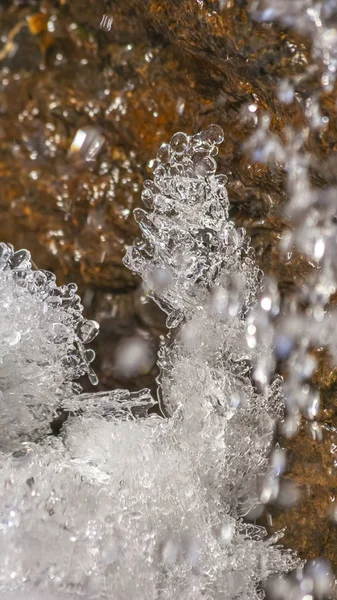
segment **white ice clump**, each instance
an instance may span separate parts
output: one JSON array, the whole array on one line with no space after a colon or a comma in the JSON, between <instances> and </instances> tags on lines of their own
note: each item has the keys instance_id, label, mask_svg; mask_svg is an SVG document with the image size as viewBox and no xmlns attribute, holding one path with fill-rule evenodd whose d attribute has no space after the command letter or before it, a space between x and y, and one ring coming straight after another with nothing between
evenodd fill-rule
<instances>
[{"instance_id":1,"label":"white ice clump","mask_svg":"<svg viewBox=\"0 0 337 600\"><path fill-rule=\"evenodd\" d=\"M254 254L243 229L236 229L228 219L229 202L226 186L227 178L223 175L216 175L216 162L217 146L224 138L220 127L212 125L205 131L190 137L183 133L176 133L169 144L164 144L158 151L157 158L152 164L154 171L154 180L145 181L142 196L143 204L152 212L147 212L140 208L135 210L135 216L143 235L128 252L125 262L133 270L141 275L150 294L168 315L167 326L174 327L203 307L205 312L212 299L209 292L224 296L223 301L232 294L232 288L238 288L232 308L222 307L229 316L242 315L253 300L257 289L258 271L254 259Z\"/></svg>"},{"instance_id":2,"label":"white ice clump","mask_svg":"<svg viewBox=\"0 0 337 600\"><path fill-rule=\"evenodd\" d=\"M33 269L29 252L22 250L14 253L13 248L5 244L0 244L0 305L1 309L0 328L1 343L0 352L0 399L1 429L0 450L9 450L21 440L41 438L50 431L49 425L65 395L79 393L80 387L72 381L88 372L94 382L96 377L89 366L95 355L91 350L85 351L84 343L90 342L97 334L98 326L95 322L84 319L76 284L58 287L54 275L48 272Z\"/></svg>"},{"instance_id":3,"label":"white ice clump","mask_svg":"<svg viewBox=\"0 0 337 600\"><path fill-rule=\"evenodd\" d=\"M245 523L242 518L264 502L267 483L275 489L281 469L268 464L276 418L283 412L279 381L265 382L260 393L252 384L251 371L263 346L247 347L245 318L259 290L259 274L248 238L228 220L228 202L225 177L216 175L215 155L224 135L219 127L213 126L194 136L177 133L168 145L161 148L154 165L154 182L144 184L143 198L151 212L139 210L135 213L144 237L127 251L127 266L141 274L147 291L168 314L169 327L181 326L163 342L159 353L160 379L160 402L165 418L148 411L155 403L147 389L136 393L120 390L107 393L77 395L63 383L90 367L79 366L74 348L77 344L78 329L91 329L82 321L67 321L67 333L60 349L55 337L41 346L54 322L62 323L62 303L54 306L46 323L49 307L39 288L24 287L24 295L10 268L3 271L0 306L6 306L11 300L13 329L20 334L21 354L32 361L25 377L34 404L46 410L45 421L59 403L71 413L59 436L32 436L28 423L18 414L21 435L10 436L16 441L15 451L1 454L0 593L5 600L73 600L77 598L109 600L257 600L263 597L262 585L270 574L285 573L297 563L292 554L275 545L279 535L267 540L264 528ZM12 378L12 404L21 404L21 379ZM40 352L53 358L50 378L40 365ZM9 342L2 360L16 364L17 359ZM23 333L32 313L37 324L26 339ZM70 355L75 357L74 365L65 369L62 361ZM0 415L2 430L7 426L8 414L2 409ZM25 319L16 317L25 305ZM42 383L45 401L39 396Z\"/></svg>"}]
</instances>

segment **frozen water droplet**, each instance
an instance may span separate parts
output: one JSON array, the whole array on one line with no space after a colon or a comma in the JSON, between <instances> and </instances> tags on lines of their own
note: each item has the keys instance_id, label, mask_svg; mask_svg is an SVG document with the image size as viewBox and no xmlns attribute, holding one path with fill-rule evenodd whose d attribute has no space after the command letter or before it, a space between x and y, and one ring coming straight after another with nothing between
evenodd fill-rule
<instances>
[{"instance_id":1,"label":"frozen water droplet","mask_svg":"<svg viewBox=\"0 0 337 600\"><path fill-rule=\"evenodd\" d=\"M91 369L89 369L88 372L88 376L89 380L92 385L96 386L99 382L98 378L95 372Z\"/></svg>"},{"instance_id":2,"label":"frozen water droplet","mask_svg":"<svg viewBox=\"0 0 337 600\"><path fill-rule=\"evenodd\" d=\"M283 435L288 438L291 438L295 436L299 428L300 423L298 418L296 414L292 415L290 415L286 418L282 424L281 428L282 432Z\"/></svg>"},{"instance_id":3,"label":"frozen water droplet","mask_svg":"<svg viewBox=\"0 0 337 600\"><path fill-rule=\"evenodd\" d=\"M216 171L216 161L212 158L209 156L201 157L200 159L197 155L193 161L194 163L195 171L199 176L204 177L214 174Z\"/></svg>"},{"instance_id":4,"label":"frozen water droplet","mask_svg":"<svg viewBox=\"0 0 337 600\"><path fill-rule=\"evenodd\" d=\"M274 472L277 477L278 477L283 474L286 468L286 450L281 448L276 448L273 452L271 458L271 465Z\"/></svg>"},{"instance_id":5,"label":"frozen water droplet","mask_svg":"<svg viewBox=\"0 0 337 600\"><path fill-rule=\"evenodd\" d=\"M81 340L84 344L90 343L97 335L99 331L99 324L95 321L91 320L87 320L80 323L78 331L78 334Z\"/></svg>"},{"instance_id":6,"label":"frozen water droplet","mask_svg":"<svg viewBox=\"0 0 337 600\"><path fill-rule=\"evenodd\" d=\"M325 250L325 242L323 237L319 237L315 243L314 250L314 255L315 259L319 261L320 260L323 258Z\"/></svg>"},{"instance_id":7,"label":"frozen water droplet","mask_svg":"<svg viewBox=\"0 0 337 600\"><path fill-rule=\"evenodd\" d=\"M270 297L263 297L260 302L261 303L261 307L266 311L270 311L272 306L272 301Z\"/></svg>"},{"instance_id":8,"label":"frozen water droplet","mask_svg":"<svg viewBox=\"0 0 337 600\"><path fill-rule=\"evenodd\" d=\"M26 250L21 250L16 252L11 256L10 263L12 269L30 269L31 267L31 257L30 253Z\"/></svg>"},{"instance_id":9,"label":"frozen water droplet","mask_svg":"<svg viewBox=\"0 0 337 600\"><path fill-rule=\"evenodd\" d=\"M52 327L53 337L54 342L58 344L67 341L69 333L68 329L64 324L57 322L58 323L54 323Z\"/></svg>"},{"instance_id":10,"label":"frozen water droplet","mask_svg":"<svg viewBox=\"0 0 337 600\"><path fill-rule=\"evenodd\" d=\"M185 108L185 103L184 99L180 98L178 98L176 106L177 113L181 116L183 115Z\"/></svg>"},{"instance_id":11,"label":"frozen water droplet","mask_svg":"<svg viewBox=\"0 0 337 600\"><path fill-rule=\"evenodd\" d=\"M104 136L97 127L87 126L77 131L75 135L69 150L70 155L77 156L85 160L90 161L95 159L102 147L105 141Z\"/></svg>"},{"instance_id":12,"label":"frozen water droplet","mask_svg":"<svg viewBox=\"0 0 337 600\"><path fill-rule=\"evenodd\" d=\"M162 144L157 153L157 159L164 164L166 164L168 163L170 158L171 146L168 144Z\"/></svg>"},{"instance_id":13,"label":"frozen water droplet","mask_svg":"<svg viewBox=\"0 0 337 600\"><path fill-rule=\"evenodd\" d=\"M95 357L95 352L91 349L89 349L85 351L85 357L88 364L89 364L94 361Z\"/></svg>"},{"instance_id":14,"label":"frozen water droplet","mask_svg":"<svg viewBox=\"0 0 337 600\"><path fill-rule=\"evenodd\" d=\"M264 477L262 488L260 495L260 499L262 504L266 504L272 502L277 498L279 491L279 482L277 478L272 475Z\"/></svg>"},{"instance_id":15,"label":"frozen water droplet","mask_svg":"<svg viewBox=\"0 0 337 600\"><path fill-rule=\"evenodd\" d=\"M211 124L202 134L202 139L208 142L208 143L217 145L221 144L224 140L224 133L221 127L215 124Z\"/></svg>"},{"instance_id":16,"label":"frozen water droplet","mask_svg":"<svg viewBox=\"0 0 337 600\"><path fill-rule=\"evenodd\" d=\"M179 132L175 134L174 134L171 140L169 145L170 145L172 151L176 154L181 155L185 153L188 149L189 145L189 138L185 133Z\"/></svg>"},{"instance_id":17,"label":"frozen water droplet","mask_svg":"<svg viewBox=\"0 0 337 600\"><path fill-rule=\"evenodd\" d=\"M292 338L286 334L281 332L277 332L275 337L274 344L274 349L277 360L284 360L289 358L294 347L294 342Z\"/></svg>"},{"instance_id":18,"label":"frozen water droplet","mask_svg":"<svg viewBox=\"0 0 337 600\"><path fill-rule=\"evenodd\" d=\"M293 101L295 96L294 91L294 89L290 81L286 80L283 80L279 83L278 88L278 97L280 101L286 104L291 104Z\"/></svg>"}]
</instances>

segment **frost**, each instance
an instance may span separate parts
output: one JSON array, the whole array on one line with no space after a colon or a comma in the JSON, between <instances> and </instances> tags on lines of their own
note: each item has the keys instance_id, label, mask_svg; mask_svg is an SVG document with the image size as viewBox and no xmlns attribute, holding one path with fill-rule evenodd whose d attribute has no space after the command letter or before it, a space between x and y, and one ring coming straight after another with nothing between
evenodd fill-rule
<instances>
[{"instance_id":1,"label":"frost","mask_svg":"<svg viewBox=\"0 0 337 600\"><path fill-rule=\"evenodd\" d=\"M14 268L4 268L0 304L6 306L23 350L16 358L12 348L13 330L4 318L10 339L2 358L17 365L21 355L32 358L24 377L32 396L32 405L46 414L42 425L59 405L70 414L58 437L45 437L39 419L36 425L41 436L31 435L31 425L18 414L18 423L24 427L20 435L10 435L17 443L14 452L1 454L0 594L7 600L71 600L78 597L105 600L206 600L257 600L263 597L262 586L270 574L288 572L296 563L294 556L276 545L280 535L267 540L264 528L244 522L244 515L251 515L276 494L283 461L280 448L269 466L276 417L282 414L283 402L279 379L264 381L259 390L250 376L261 355L268 359L272 356L263 338L254 345L247 344L246 318L260 291L260 276L247 235L228 220L228 201L225 176L216 174L215 155L224 135L219 127L213 126L193 137L178 132L167 145L161 147L153 164L155 181L144 183L143 199L150 212L138 209L136 214L143 236L127 253L126 264L143 277L147 293L167 312L171 334L162 342L158 359L160 369L159 394L163 417L153 412L155 402L147 389L134 393L123 390L93 394L75 394L69 380L89 370L78 331L85 342L91 338L96 326L82 319L80 305L53 282L36 286L18 284ZM12 376L12 404L22 406L21 380ZM35 277L28 256L25 268L30 282ZM272 306L273 297L260 303L261 310ZM26 320L34 324L26 340ZM6 427L7 413L1 412L1 426ZM40 351L45 360L40 370ZM76 361L69 366L65 358Z\"/></svg>"},{"instance_id":2,"label":"frost","mask_svg":"<svg viewBox=\"0 0 337 600\"><path fill-rule=\"evenodd\" d=\"M169 144L164 144L158 151L157 158L153 163L155 181L145 181L142 196L143 203L151 212L140 209L135 209L135 216L143 235L127 253L125 264L141 275L148 292L168 315L168 327L176 327L186 317L193 314L197 307L206 306L210 290L226 294L231 286L241 286L236 308L231 309L243 315L254 298L257 287L258 272L248 240L243 229L236 229L228 219L229 202L226 186L227 178L223 175L216 175L216 163L217 145L223 141L223 134L219 126L213 125L203 132L190 137L183 133L176 133Z\"/></svg>"},{"instance_id":3,"label":"frost","mask_svg":"<svg viewBox=\"0 0 337 600\"><path fill-rule=\"evenodd\" d=\"M1 450L8 450L20 440L36 439L47 434L49 430L49 425L65 395L79 393L80 387L72 382L87 372L94 382L95 376L89 365L95 354L84 349L84 344L92 340L98 330L97 323L84 319L79 296L76 294L77 288L74 284L58 287L55 281L55 276L48 272L33 269L29 253L24 250L16 252L8 245L0 244L0 305L1 309L0 330L1 339L0 356L0 406L2 431L0 445Z\"/></svg>"}]
</instances>

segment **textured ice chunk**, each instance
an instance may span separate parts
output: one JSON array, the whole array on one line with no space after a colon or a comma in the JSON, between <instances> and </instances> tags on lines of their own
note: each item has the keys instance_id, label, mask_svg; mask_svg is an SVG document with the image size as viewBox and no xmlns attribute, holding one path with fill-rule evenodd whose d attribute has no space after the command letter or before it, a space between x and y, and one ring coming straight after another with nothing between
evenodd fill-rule
<instances>
[{"instance_id":1,"label":"textured ice chunk","mask_svg":"<svg viewBox=\"0 0 337 600\"><path fill-rule=\"evenodd\" d=\"M216 163L213 157L217 152L217 146L223 139L223 133L218 126L212 125L206 130L191 137L183 133L176 133L169 144L161 147L153 164L154 181L145 181L142 196L145 206L152 209L150 213L140 208L135 210L135 216L144 238L128 249L124 263L142 276L148 292L169 316L167 324L173 328L199 305L204 305L210 289L226 285L228 277L234 279L239 273L241 277L240 312L244 313L254 297L257 285L258 271L244 230L236 230L228 218L229 206L225 175L216 175ZM164 283L158 273L165 274Z\"/></svg>"},{"instance_id":2,"label":"textured ice chunk","mask_svg":"<svg viewBox=\"0 0 337 600\"><path fill-rule=\"evenodd\" d=\"M78 414L83 416L88 415L102 418L109 420L117 418L123 420L129 420L134 418L147 416L149 409L155 405L155 401L147 388L137 392L130 392L126 390L117 390L110 392L104 392L83 394L64 400L61 407L73 414Z\"/></svg>"},{"instance_id":3,"label":"textured ice chunk","mask_svg":"<svg viewBox=\"0 0 337 600\"><path fill-rule=\"evenodd\" d=\"M194 136L179 133L160 150L154 165L154 181L144 184L143 198L149 213L139 208L135 214L144 237L128 250L126 264L142 275L149 294L166 310L170 328L180 325L174 336L163 339L158 358L160 403L165 417L155 414L153 398L147 389L133 393L123 390L93 394L73 394L71 379L91 368L81 342L91 340L97 325L83 321L79 301L74 301L79 310L64 309L62 288L57 288L53 276L39 272L39 286L26 285L34 276L26 254L14 258L11 248L3 247L6 263L27 264L17 279L13 267L6 266L0 299L7 311L19 305L20 325L13 329L8 326L6 355L23 362L31 387L33 420L36 405L48 415L59 405L70 414L59 436L23 443L13 454L0 454L0 493L3 507L0 526L0 594L8 600L39 599L134 600L205 600L260 600L262 584L270 574L287 572L296 562L292 554L277 547L278 535L268 540L264 528L244 523L241 517L254 513L266 496L270 481L276 490L278 474L268 461L276 419L282 412L283 400L278 379L265 383L262 394L255 389L251 374L261 346L247 347L245 318L259 291L260 274L245 232L228 221L228 201L225 176L216 175L215 155L224 135L219 127L213 126ZM18 423L26 426L29 439L34 428L18 414ZM35 425L43 439L43 420ZM21 343L23 357L12 352ZM27 334L24 325L27 320L34 324ZM266 484L261 493L258 484L261 477ZM13 387L18 380L10 372L9 377ZM26 336L31 360L28 367ZM50 366L48 349L55 359ZM58 357L66 355L66 367ZM21 301L11 302L11 293ZM19 317L13 312L14 324Z\"/></svg>"},{"instance_id":4,"label":"textured ice chunk","mask_svg":"<svg viewBox=\"0 0 337 600\"><path fill-rule=\"evenodd\" d=\"M83 345L97 334L98 326L95 322L86 320L82 314L82 306L74 284L58 287L52 273L33 269L29 252L22 250L15 252L11 246L0 244L0 334L2 342L0 348L0 411L1 435L0 448L8 449L16 445L19 440L23 441L40 437L48 432L50 423L65 394L79 392L78 386L72 381L85 374L93 375L90 365L92 355L89 360Z\"/></svg>"}]
</instances>

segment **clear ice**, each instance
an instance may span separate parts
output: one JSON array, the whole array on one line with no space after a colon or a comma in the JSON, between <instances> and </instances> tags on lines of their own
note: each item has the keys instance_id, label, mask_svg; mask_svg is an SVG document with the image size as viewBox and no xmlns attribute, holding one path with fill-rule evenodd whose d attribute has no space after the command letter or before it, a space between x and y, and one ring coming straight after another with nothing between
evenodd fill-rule
<instances>
[{"instance_id":1,"label":"clear ice","mask_svg":"<svg viewBox=\"0 0 337 600\"><path fill-rule=\"evenodd\" d=\"M254 348L259 344L264 349L253 368L253 378L261 390L267 385L274 375L278 360L283 360L285 377L283 385L286 413L283 433L290 438L298 429L303 414L312 424L312 436L319 440L323 433L317 420L320 408L320 395L311 382L317 366L313 350L326 351L324 355L337 365L337 314L332 301L337 289L336 253L337 249L336 200L337 190L336 185L330 185L323 188L315 184L314 173L318 173L321 166L309 149L311 136L323 135L330 127L329 117L324 114L324 104L328 94L334 89L337 69L336 32L337 3L333 0L254 0L251 5L251 13L257 20L275 22L308 37L311 42L311 54L303 74L279 81L279 100L285 104L300 103L306 122L298 128L288 128L283 139L273 131L270 116L256 109L256 127L245 146L254 160L276 167L281 167L286 174L286 193L288 197L284 213L291 227L282 234L280 249L287 261L294 255L309 263L309 274L304 280L294 281L294 291L281 299L276 282L271 279L265 281L256 303L247 318L247 340L249 347ZM306 93L301 90L301 83L315 75L319 86L308 86Z\"/></svg>"},{"instance_id":2,"label":"clear ice","mask_svg":"<svg viewBox=\"0 0 337 600\"><path fill-rule=\"evenodd\" d=\"M12 247L2 243L0 247L0 305L1 309L0 330L1 339L0 356L0 399L1 429L0 450L7 451L14 449L19 441L35 440L47 435L50 430L50 421L55 417L64 397L79 393L80 387L73 381L86 373L95 382L95 376L90 366L94 356L92 350L86 350L84 345L92 340L98 332L98 323L84 319L82 313L83 309L75 284L58 287L53 273L33 269L30 254L25 250L14 252Z\"/></svg>"},{"instance_id":3,"label":"clear ice","mask_svg":"<svg viewBox=\"0 0 337 600\"><path fill-rule=\"evenodd\" d=\"M0 591L4 600L68 600L78 598L108 600L256 600L264 597L263 586L270 574L285 573L298 563L293 554L277 546L278 536L268 539L263 528L242 520L274 494L281 471L281 453L269 463L276 419L283 413L283 398L279 379L262 380L260 387L253 384L251 372L261 356L270 361L272 354L264 340L248 345L246 318L259 293L261 276L246 234L229 222L226 177L216 174L216 153L224 135L215 124L195 136L176 133L168 144L161 147L153 163L154 179L144 183L143 200L146 210L135 210L142 236L127 252L125 263L143 278L145 291L166 311L171 333L162 343L158 358L160 369L158 394L163 417L148 411L156 403L147 389L134 393L122 390L96 394L81 394L71 381L90 369L91 357L82 346L96 333L96 324L84 320L75 287L58 288L52 275L32 270L29 254L3 246L0 295L2 337L1 360L2 400L0 417L3 435L1 459ZM58 407L71 413L58 437L48 435L48 422Z\"/></svg>"}]
</instances>

